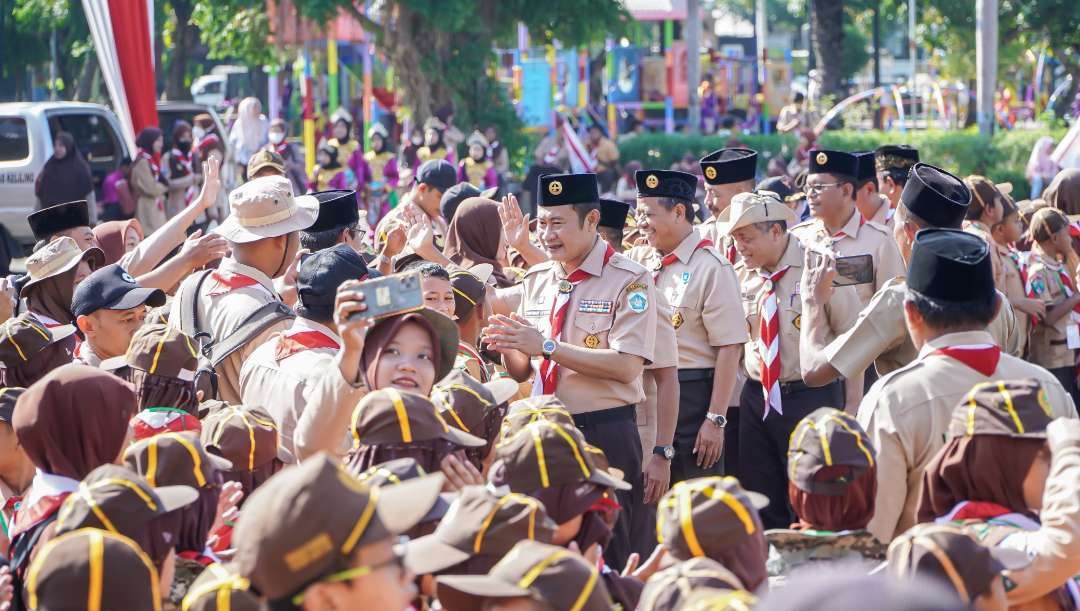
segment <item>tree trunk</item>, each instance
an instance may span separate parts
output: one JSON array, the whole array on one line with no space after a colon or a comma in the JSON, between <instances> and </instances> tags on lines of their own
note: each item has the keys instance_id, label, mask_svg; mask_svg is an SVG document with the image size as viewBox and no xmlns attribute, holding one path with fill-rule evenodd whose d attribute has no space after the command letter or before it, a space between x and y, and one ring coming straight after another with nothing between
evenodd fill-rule
<instances>
[{"instance_id":1,"label":"tree trunk","mask_svg":"<svg viewBox=\"0 0 1080 611\"><path fill-rule=\"evenodd\" d=\"M196 28L190 22L193 9L193 0L172 0L171 4L173 8L176 25L174 36L175 44L168 54L169 58L168 74L164 90L164 98L170 100L181 100L190 99L190 92L185 85L185 80L188 61L192 48L197 41Z\"/></svg>"},{"instance_id":2,"label":"tree trunk","mask_svg":"<svg viewBox=\"0 0 1080 611\"><path fill-rule=\"evenodd\" d=\"M73 97L74 100L83 101L88 101L91 96L93 82L98 70L98 64L97 57L95 52L89 52L80 71Z\"/></svg>"},{"instance_id":3,"label":"tree trunk","mask_svg":"<svg viewBox=\"0 0 1080 611\"><path fill-rule=\"evenodd\" d=\"M843 52L843 21L844 13L842 0L812 0L811 20L812 42L822 83L822 94L840 97L843 93L841 65Z\"/></svg>"}]
</instances>

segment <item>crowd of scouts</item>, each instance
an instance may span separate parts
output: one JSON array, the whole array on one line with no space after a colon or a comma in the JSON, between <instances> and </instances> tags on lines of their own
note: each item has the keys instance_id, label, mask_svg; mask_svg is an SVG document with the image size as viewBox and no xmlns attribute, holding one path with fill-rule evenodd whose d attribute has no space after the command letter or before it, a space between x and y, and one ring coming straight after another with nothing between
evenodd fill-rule
<instances>
[{"instance_id":1,"label":"crowd of scouts","mask_svg":"<svg viewBox=\"0 0 1080 611\"><path fill-rule=\"evenodd\" d=\"M1017 205L1004 188L982 177L958 178L899 145L872 152L812 151L803 193L777 192L756 184L757 153L726 148L700 159L706 197L696 202L697 177L677 171L640 170L635 205L600 200L595 174L542 175L535 186L538 214L530 219L512 196L491 200L443 158L420 164L402 202L381 220L367 249L356 191L341 188L297 196L283 170L256 157L250 180L228 194L229 215L207 236L187 229L219 197L218 158L203 163L204 184L190 205L147 236L123 223L91 227L86 202L57 204L29 216L39 242L22 275L0 281L0 608L45 610L378 609L514 610L877 609L1071 610L1080 607L1080 427L1076 407L1080 312L1073 224L1051 201ZM364 314L395 296L366 292L364 283L399 272L418 275L424 305L381 317Z\"/></svg>"}]
</instances>

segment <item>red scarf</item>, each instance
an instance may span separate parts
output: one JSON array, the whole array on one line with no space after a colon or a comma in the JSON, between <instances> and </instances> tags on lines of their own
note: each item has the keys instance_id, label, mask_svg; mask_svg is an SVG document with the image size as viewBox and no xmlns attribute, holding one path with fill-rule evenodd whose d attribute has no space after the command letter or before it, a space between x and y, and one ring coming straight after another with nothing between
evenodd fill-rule
<instances>
[{"instance_id":1,"label":"red scarf","mask_svg":"<svg viewBox=\"0 0 1080 611\"><path fill-rule=\"evenodd\" d=\"M986 377L991 377L996 369L1001 355L1001 349L997 346L948 346L936 350L931 354L940 354L955 359Z\"/></svg>"},{"instance_id":2,"label":"red scarf","mask_svg":"<svg viewBox=\"0 0 1080 611\"><path fill-rule=\"evenodd\" d=\"M216 296L228 293L235 289L259 284L257 280L243 274L221 270L217 270L211 274L211 278L220 285L208 292L208 296Z\"/></svg>"},{"instance_id":3,"label":"red scarf","mask_svg":"<svg viewBox=\"0 0 1080 611\"><path fill-rule=\"evenodd\" d=\"M966 501L951 515L951 520L959 521L962 520L977 520L984 521L1014 512L1009 509L996 503L980 501Z\"/></svg>"},{"instance_id":4,"label":"red scarf","mask_svg":"<svg viewBox=\"0 0 1080 611\"><path fill-rule=\"evenodd\" d=\"M151 154L143 149L139 149L138 154L138 158L148 160L155 180L160 179L160 153L155 153Z\"/></svg>"},{"instance_id":5,"label":"red scarf","mask_svg":"<svg viewBox=\"0 0 1080 611\"><path fill-rule=\"evenodd\" d=\"M340 345L332 338L317 330L308 330L289 335L284 334L279 337L276 345L275 360L280 361L290 356L305 350L323 348L340 349Z\"/></svg>"},{"instance_id":6,"label":"red scarf","mask_svg":"<svg viewBox=\"0 0 1080 611\"><path fill-rule=\"evenodd\" d=\"M654 274L654 283L658 280L660 274L664 268L678 261L678 256L673 252L663 256ZM706 238L699 241L694 248L691 255L698 250L706 247L713 246L713 242Z\"/></svg>"}]
</instances>

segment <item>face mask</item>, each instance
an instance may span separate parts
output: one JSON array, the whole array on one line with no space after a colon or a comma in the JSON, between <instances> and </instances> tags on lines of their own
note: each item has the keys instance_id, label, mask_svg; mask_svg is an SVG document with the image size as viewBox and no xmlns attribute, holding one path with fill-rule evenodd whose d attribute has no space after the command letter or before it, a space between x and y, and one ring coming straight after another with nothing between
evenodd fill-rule
<instances>
[{"instance_id":1,"label":"face mask","mask_svg":"<svg viewBox=\"0 0 1080 611\"><path fill-rule=\"evenodd\" d=\"M275 131L269 133L269 139L272 143L277 144L281 143L284 139L284 133Z\"/></svg>"},{"instance_id":2,"label":"face mask","mask_svg":"<svg viewBox=\"0 0 1080 611\"><path fill-rule=\"evenodd\" d=\"M419 146L423 143L423 139L419 136L415 136L411 138L411 141L413 145Z\"/></svg>"},{"instance_id":3,"label":"face mask","mask_svg":"<svg viewBox=\"0 0 1080 611\"><path fill-rule=\"evenodd\" d=\"M191 140L181 140L177 142L177 148L182 152L186 154L190 151L192 144Z\"/></svg>"},{"instance_id":4,"label":"face mask","mask_svg":"<svg viewBox=\"0 0 1080 611\"><path fill-rule=\"evenodd\" d=\"M200 126L195 126L192 130L193 135L196 139L200 139L204 137L206 133L205 129Z\"/></svg>"}]
</instances>

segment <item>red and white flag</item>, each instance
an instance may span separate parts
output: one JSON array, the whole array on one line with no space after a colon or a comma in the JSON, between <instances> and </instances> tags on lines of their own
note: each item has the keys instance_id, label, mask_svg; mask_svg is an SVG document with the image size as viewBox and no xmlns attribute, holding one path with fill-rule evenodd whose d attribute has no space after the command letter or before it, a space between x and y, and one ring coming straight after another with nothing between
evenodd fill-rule
<instances>
[{"instance_id":1,"label":"red and white flag","mask_svg":"<svg viewBox=\"0 0 1080 611\"><path fill-rule=\"evenodd\" d=\"M597 163L595 158L589 153L578 135L571 126L569 121L564 119L561 128L563 132L564 140L570 163L570 168L572 173L589 173L594 172Z\"/></svg>"}]
</instances>

